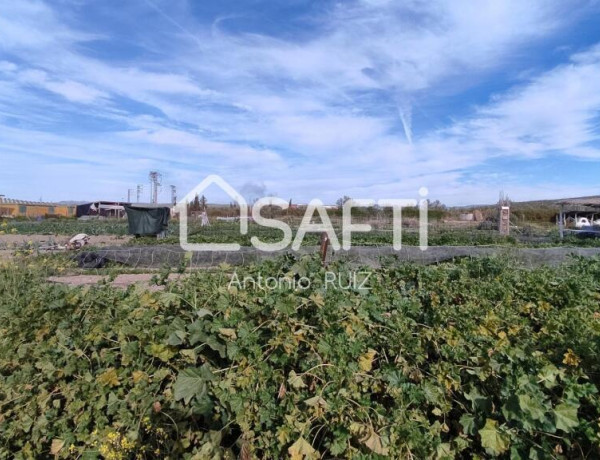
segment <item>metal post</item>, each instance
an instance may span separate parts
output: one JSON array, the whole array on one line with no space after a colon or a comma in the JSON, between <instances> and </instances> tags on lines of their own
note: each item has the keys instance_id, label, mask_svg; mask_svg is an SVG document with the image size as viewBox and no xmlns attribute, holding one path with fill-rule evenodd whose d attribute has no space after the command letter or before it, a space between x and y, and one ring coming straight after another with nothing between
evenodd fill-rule
<instances>
[{"instance_id":1,"label":"metal post","mask_svg":"<svg viewBox=\"0 0 600 460\"><path fill-rule=\"evenodd\" d=\"M171 201L173 205L176 205L177 203L177 190L175 185L172 185L170 186L171 190Z\"/></svg>"},{"instance_id":2,"label":"metal post","mask_svg":"<svg viewBox=\"0 0 600 460\"><path fill-rule=\"evenodd\" d=\"M151 171L149 175L151 187L151 202L155 205L158 201L158 187L161 186L161 182L162 176L158 171Z\"/></svg>"}]
</instances>

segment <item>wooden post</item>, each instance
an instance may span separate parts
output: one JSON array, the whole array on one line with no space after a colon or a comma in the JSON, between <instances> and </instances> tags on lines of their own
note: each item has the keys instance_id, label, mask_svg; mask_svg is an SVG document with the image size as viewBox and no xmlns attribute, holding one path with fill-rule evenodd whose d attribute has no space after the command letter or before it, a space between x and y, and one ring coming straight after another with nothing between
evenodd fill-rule
<instances>
[{"instance_id":1,"label":"wooden post","mask_svg":"<svg viewBox=\"0 0 600 460\"><path fill-rule=\"evenodd\" d=\"M507 206L500 206L499 227L499 231L501 235L509 235L510 227L510 208Z\"/></svg>"},{"instance_id":2,"label":"wooden post","mask_svg":"<svg viewBox=\"0 0 600 460\"><path fill-rule=\"evenodd\" d=\"M559 217L559 231L560 239L563 240L564 236L564 205L561 204L560 208Z\"/></svg>"},{"instance_id":3,"label":"wooden post","mask_svg":"<svg viewBox=\"0 0 600 460\"><path fill-rule=\"evenodd\" d=\"M321 236L320 253L323 267L324 266L326 266L326 260L329 241L329 238L326 232L322 232Z\"/></svg>"}]
</instances>

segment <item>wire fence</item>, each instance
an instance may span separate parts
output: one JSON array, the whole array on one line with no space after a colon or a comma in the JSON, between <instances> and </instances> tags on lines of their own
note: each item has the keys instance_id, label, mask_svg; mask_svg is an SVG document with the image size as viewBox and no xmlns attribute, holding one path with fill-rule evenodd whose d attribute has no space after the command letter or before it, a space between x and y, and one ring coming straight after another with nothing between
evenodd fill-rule
<instances>
[{"instance_id":1,"label":"wire fence","mask_svg":"<svg viewBox=\"0 0 600 460\"><path fill-rule=\"evenodd\" d=\"M290 254L298 256L319 254L321 234L317 233L306 233L299 251L283 250L272 252L259 251L253 247L252 236L267 244L282 240L283 234L280 230L249 222L247 235L240 235L240 223L234 219L216 220L203 226L199 219L190 219L188 238L189 243L239 243L242 249L232 252L217 251L185 252L180 246L178 221L171 221L166 238L159 239L152 237L135 238L126 236L127 222L114 220L51 222L15 222L1 230L6 236L0 234L0 257L39 256L54 256L71 259L82 269L101 269L108 266L130 269L160 269L165 267L180 270L214 267L224 264L235 266L253 264ZM353 216L353 224L368 224L371 228L369 233L352 233L352 248L348 251L334 251L330 244L326 261L344 259L356 266L379 266L384 260L407 261L428 264L462 257L499 256L515 256L527 265L546 263L554 264L573 253L588 256L597 255L598 248L544 247L573 244L579 246L600 246L599 241L559 241L557 229L553 225L525 224L512 227L510 236L501 236L492 222L471 222L432 220L428 225L428 250L422 251L419 247L419 227L417 218L404 219L402 227L402 250L393 250L394 222L390 216ZM110 235L92 241L92 245L77 252L58 250L72 234L81 232L96 235ZM342 240L342 217L332 216L330 220L338 240ZM291 216L282 218L292 229L295 237L302 218Z\"/></svg>"},{"instance_id":2,"label":"wire fence","mask_svg":"<svg viewBox=\"0 0 600 460\"><path fill-rule=\"evenodd\" d=\"M133 269L160 269L164 268L182 272L192 269L211 268L226 266L245 266L289 256L300 258L304 256L320 257L320 246L305 246L298 251L284 250L267 252L248 247L233 252L223 251L186 252L177 246L146 246L144 247L112 247L84 250L73 256L81 268L103 268L117 265ZM336 251L329 249L324 260L324 266L341 259L351 267L380 267L387 263L399 263L408 262L422 264L439 263L463 258L482 257L496 257L509 258L527 268L544 265L559 265L571 256L592 257L600 256L600 248L583 248L563 247L541 248L472 246L432 246L424 250L410 246L395 251L391 246L363 247L359 246L346 250Z\"/></svg>"}]
</instances>

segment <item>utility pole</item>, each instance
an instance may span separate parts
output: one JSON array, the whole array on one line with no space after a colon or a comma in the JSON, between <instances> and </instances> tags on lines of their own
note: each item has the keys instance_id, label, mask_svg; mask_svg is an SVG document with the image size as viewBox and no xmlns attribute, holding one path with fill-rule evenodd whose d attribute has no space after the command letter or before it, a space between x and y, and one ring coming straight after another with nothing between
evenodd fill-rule
<instances>
[{"instance_id":1,"label":"utility pole","mask_svg":"<svg viewBox=\"0 0 600 460\"><path fill-rule=\"evenodd\" d=\"M131 203L131 197L133 190L134 189L128 189L127 200L128 203Z\"/></svg>"},{"instance_id":2,"label":"utility pole","mask_svg":"<svg viewBox=\"0 0 600 460\"><path fill-rule=\"evenodd\" d=\"M137 203L141 202L140 201L140 198L143 191L143 186L142 184L138 184L137 187Z\"/></svg>"},{"instance_id":3,"label":"utility pole","mask_svg":"<svg viewBox=\"0 0 600 460\"><path fill-rule=\"evenodd\" d=\"M177 203L177 193L176 186L174 185L170 185L171 191L171 201L173 205L176 205Z\"/></svg>"},{"instance_id":4,"label":"utility pole","mask_svg":"<svg viewBox=\"0 0 600 460\"><path fill-rule=\"evenodd\" d=\"M152 171L149 173L149 177L151 185L151 202L154 204L158 203L158 188L161 184L162 175L157 171Z\"/></svg>"}]
</instances>

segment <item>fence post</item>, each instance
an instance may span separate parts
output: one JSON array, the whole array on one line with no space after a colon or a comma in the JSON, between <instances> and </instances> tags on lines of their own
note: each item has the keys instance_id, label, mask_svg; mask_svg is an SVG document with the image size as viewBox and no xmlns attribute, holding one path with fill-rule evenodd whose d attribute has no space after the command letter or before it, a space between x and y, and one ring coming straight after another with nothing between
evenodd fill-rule
<instances>
[{"instance_id":1,"label":"fence post","mask_svg":"<svg viewBox=\"0 0 600 460\"><path fill-rule=\"evenodd\" d=\"M564 236L564 206L565 205L561 204L559 216L559 232L561 241L563 240Z\"/></svg>"},{"instance_id":2,"label":"fence post","mask_svg":"<svg viewBox=\"0 0 600 460\"><path fill-rule=\"evenodd\" d=\"M326 260L329 241L328 233L324 232L321 234L320 251L322 266L325 267L326 265Z\"/></svg>"}]
</instances>

